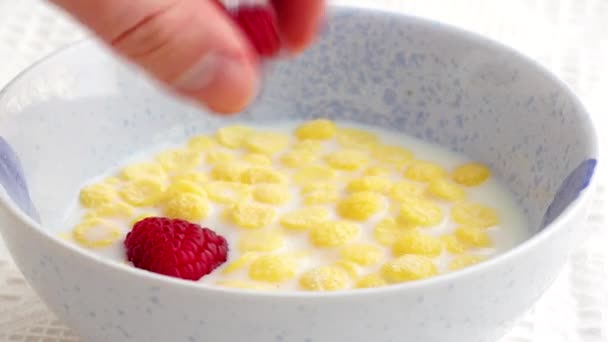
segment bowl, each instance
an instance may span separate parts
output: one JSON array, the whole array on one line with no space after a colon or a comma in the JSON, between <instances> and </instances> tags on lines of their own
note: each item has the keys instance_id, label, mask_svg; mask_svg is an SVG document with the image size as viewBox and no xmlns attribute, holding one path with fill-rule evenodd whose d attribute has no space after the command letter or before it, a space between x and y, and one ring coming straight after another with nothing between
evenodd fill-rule
<instances>
[{"instance_id":1,"label":"bowl","mask_svg":"<svg viewBox=\"0 0 608 342\"><path fill-rule=\"evenodd\" d=\"M21 272L49 307L88 342L148 341L291 341L414 341L419 342L494 341L506 333L513 322L531 306L551 284L585 232L579 227L588 206L597 160L596 132L582 104L560 81L532 61L496 43L449 26L397 14L351 8L336 8L321 41L299 58L271 65L262 94L250 110L231 118L214 116L169 95L91 40L79 43L48 57L19 76L0 95L0 182L3 186L0 214L2 235ZM488 163L511 190L528 219L530 238L502 255L465 270L425 280L383 288L332 293L262 292L216 288L153 274L96 256L55 236L65 228L65 214L83 182L116 165L120 161L151 146L181 142L191 135L234 122L273 122L290 118L307 119L320 116L375 125L418 137Z\"/></svg>"}]
</instances>

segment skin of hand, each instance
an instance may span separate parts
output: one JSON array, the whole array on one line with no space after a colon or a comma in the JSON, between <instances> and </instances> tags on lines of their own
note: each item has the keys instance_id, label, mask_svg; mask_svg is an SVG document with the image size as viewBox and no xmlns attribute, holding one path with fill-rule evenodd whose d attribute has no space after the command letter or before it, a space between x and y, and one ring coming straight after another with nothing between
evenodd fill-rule
<instances>
[{"instance_id":1,"label":"skin of hand","mask_svg":"<svg viewBox=\"0 0 608 342\"><path fill-rule=\"evenodd\" d=\"M232 21L210 0L50 0L55 4L70 14L89 29L121 56L136 64L175 93L195 101L215 112L227 114L242 111L257 94L259 79L259 58L246 38ZM324 16L326 0L271 0L277 10L280 33L289 52L298 54L314 41Z\"/></svg>"}]
</instances>

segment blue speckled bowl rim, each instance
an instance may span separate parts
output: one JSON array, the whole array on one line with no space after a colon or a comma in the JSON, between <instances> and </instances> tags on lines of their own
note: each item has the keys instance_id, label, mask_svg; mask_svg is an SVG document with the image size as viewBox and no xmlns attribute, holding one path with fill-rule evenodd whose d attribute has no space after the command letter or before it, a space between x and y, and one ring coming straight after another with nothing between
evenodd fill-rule
<instances>
[{"instance_id":1,"label":"blue speckled bowl rim","mask_svg":"<svg viewBox=\"0 0 608 342\"><path fill-rule=\"evenodd\" d=\"M151 286L175 286L196 291L209 291L216 295L268 297L270 299L285 299L305 297L328 300L340 300L353 296L378 295L389 295L404 291L445 284L483 271L509 261L513 256L531 249L547 241L551 235L556 234L559 227L583 209L585 201L597 184L597 171L591 177L587 187L581 191L579 196L549 225L520 244L502 254L482 263L469 267L457 272L449 273L418 281L379 288L348 290L332 292L278 291L260 291L241 289L223 288L164 276L142 270L104 258L84 248L79 247L43 229L42 225L26 214L12 201L0 200L15 217L25 223L26 227L43 236L61 247L69 249L91 261L111 268L118 272L146 279ZM363 12L369 15L385 16L403 20L417 26L423 26L455 36L464 41L477 41L495 50L504 52L527 63L560 87L586 115L592 134L586 137L593 149L589 152L598 160L599 155L597 132L592 118L579 99L564 82L536 61L505 45L481 35L450 25L427 19L390 11L353 6L331 6L330 15L356 15ZM0 102L11 87L19 82L24 76L36 71L37 67L54 58L61 57L62 52L73 49L85 48L94 41L86 38L63 47L41 59L20 73L0 91Z\"/></svg>"}]
</instances>

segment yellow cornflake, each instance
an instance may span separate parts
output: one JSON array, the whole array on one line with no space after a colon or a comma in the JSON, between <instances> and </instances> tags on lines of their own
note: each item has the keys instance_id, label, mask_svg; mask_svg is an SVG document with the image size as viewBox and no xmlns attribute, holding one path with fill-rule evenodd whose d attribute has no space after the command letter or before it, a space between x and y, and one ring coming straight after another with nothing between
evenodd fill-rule
<instances>
[{"instance_id":1,"label":"yellow cornflake","mask_svg":"<svg viewBox=\"0 0 608 342\"><path fill-rule=\"evenodd\" d=\"M441 254L443 245L439 239L430 235L423 234L417 231L411 231L398 238L393 247L393 254L396 256L401 256L407 254L413 254L431 257L436 257Z\"/></svg>"},{"instance_id":2,"label":"yellow cornflake","mask_svg":"<svg viewBox=\"0 0 608 342\"><path fill-rule=\"evenodd\" d=\"M360 235L360 228L357 224L347 221L325 221L311 229L310 234L310 238L313 244L319 247L334 247L343 245L353 241Z\"/></svg>"},{"instance_id":3,"label":"yellow cornflake","mask_svg":"<svg viewBox=\"0 0 608 342\"><path fill-rule=\"evenodd\" d=\"M407 149L399 146L385 145L378 145L373 147L373 157L381 162L390 164L398 166L402 166L412 161L413 157L413 153Z\"/></svg>"},{"instance_id":4,"label":"yellow cornflake","mask_svg":"<svg viewBox=\"0 0 608 342\"><path fill-rule=\"evenodd\" d=\"M375 193L371 192L358 192L348 196L339 202L337 206L337 212L341 217L357 221L365 221L379 212L383 206L383 201L382 197Z\"/></svg>"},{"instance_id":5,"label":"yellow cornflake","mask_svg":"<svg viewBox=\"0 0 608 342\"><path fill-rule=\"evenodd\" d=\"M233 204L239 201L246 199L249 195L251 191L251 187L245 184L220 181L215 181L213 182L209 182L205 187L208 197L213 201L217 203L224 204Z\"/></svg>"},{"instance_id":6,"label":"yellow cornflake","mask_svg":"<svg viewBox=\"0 0 608 342\"><path fill-rule=\"evenodd\" d=\"M337 140L340 145L346 147L355 147L360 148L365 147L369 147L377 143L378 139L376 135L370 132L364 130L353 128L348 128L344 127L338 129L337 134Z\"/></svg>"},{"instance_id":7,"label":"yellow cornflake","mask_svg":"<svg viewBox=\"0 0 608 342\"><path fill-rule=\"evenodd\" d=\"M75 227L72 235L75 241L84 246L90 248L101 248L110 246L119 240L122 234L119 228L106 221L95 219L90 219L82 222ZM94 233L92 231L97 229L102 230L102 236L93 238L89 237Z\"/></svg>"},{"instance_id":8,"label":"yellow cornflake","mask_svg":"<svg viewBox=\"0 0 608 342\"><path fill-rule=\"evenodd\" d=\"M204 135L200 135L194 137L189 140L187 144L188 148L197 151L201 152L202 151L207 151L217 146L217 141L212 137Z\"/></svg>"},{"instance_id":9,"label":"yellow cornflake","mask_svg":"<svg viewBox=\"0 0 608 342\"><path fill-rule=\"evenodd\" d=\"M453 171L452 175L452 179L457 183L467 186L476 186L481 184L485 182L490 176L490 169L485 165L478 163L467 163L458 167Z\"/></svg>"},{"instance_id":10,"label":"yellow cornflake","mask_svg":"<svg viewBox=\"0 0 608 342\"><path fill-rule=\"evenodd\" d=\"M228 162L235 160L236 158L235 154L231 152L223 150L217 149L213 150L212 150L207 153L206 162L208 164L212 164Z\"/></svg>"},{"instance_id":11,"label":"yellow cornflake","mask_svg":"<svg viewBox=\"0 0 608 342\"><path fill-rule=\"evenodd\" d=\"M324 266L309 270L302 275L299 282L301 287L305 290L314 291L334 291L347 288L349 286L350 280L348 274L343 269L333 266Z\"/></svg>"},{"instance_id":12,"label":"yellow cornflake","mask_svg":"<svg viewBox=\"0 0 608 342\"><path fill-rule=\"evenodd\" d=\"M387 283L381 275L376 273L372 273L364 276L359 279L356 283L356 287L359 288L375 288L385 286L387 285Z\"/></svg>"},{"instance_id":13,"label":"yellow cornflake","mask_svg":"<svg viewBox=\"0 0 608 342\"><path fill-rule=\"evenodd\" d=\"M444 177L447 173L444 168L437 164L427 161L418 160L412 162L408 167L404 175L407 178L416 181L424 182L428 182Z\"/></svg>"},{"instance_id":14,"label":"yellow cornflake","mask_svg":"<svg viewBox=\"0 0 608 342\"><path fill-rule=\"evenodd\" d=\"M444 235L440 237L440 239L444 245L444 249L450 253L455 254L461 254L465 252L466 251L466 247L456 236L447 234L449 235Z\"/></svg>"},{"instance_id":15,"label":"yellow cornflake","mask_svg":"<svg viewBox=\"0 0 608 342\"><path fill-rule=\"evenodd\" d=\"M82 221L99 220L104 216L102 215L100 215L95 208L94 210L89 210L85 212L82 216Z\"/></svg>"},{"instance_id":16,"label":"yellow cornflake","mask_svg":"<svg viewBox=\"0 0 608 342\"><path fill-rule=\"evenodd\" d=\"M432 181L431 182L428 187L428 191L433 195L441 199L449 201L456 201L461 200L466 197L466 193L464 189L460 185L453 183L446 179L440 178Z\"/></svg>"},{"instance_id":17,"label":"yellow cornflake","mask_svg":"<svg viewBox=\"0 0 608 342\"><path fill-rule=\"evenodd\" d=\"M272 162L270 158L266 155L258 153L249 153L249 154L244 155L243 160L251 164L261 166L267 166L272 164Z\"/></svg>"},{"instance_id":18,"label":"yellow cornflake","mask_svg":"<svg viewBox=\"0 0 608 342\"><path fill-rule=\"evenodd\" d=\"M356 263L363 266L370 266L376 264L381 261L383 257L383 253L381 249L377 246L372 244L358 243L344 246L340 248L340 256L345 259Z\"/></svg>"},{"instance_id":19,"label":"yellow cornflake","mask_svg":"<svg viewBox=\"0 0 608 342\"><path fill-rule=\"evenodd\" d=\"M183 180L189 181L199 185L202 185L206 183L208 179L206 174L202 172L196 171L187 171L183 173L179 173L172 177L172 181L175 182L179 182Z\"/></svg>"},{"instance_id":20,"label":"yellow cornflake","mask_svg":"<svg viewBox=\"0 0 608 342\"><path fill-rule=\"evenodd\" d=\"M455 236L462 242L470 246L479 248L490 247L492 244L490 237L487 233L483 228L462 226L455 230Z\"/></svg>"},{"instance_id":21,"label":"yellow cornflake","mask_svg":"<svg viewBox=\"0 0 608 342\"><path fill-rule=\"evenodd\" d=\"M327 164L334 168L339 170L350 171L354 171L360 169L368 163L369 159L366 153L360 150L351 150L345 149L343 150L339 150L326 155L325 160Z\"/></svg>"},{"instance_id":22,"label":"yellow cornflake","mask_svg":"<svg viewBox=\"0 0 608 342\"><path fill-rule=\"evenodd\" d=\"M130 205L118 200L108 203L95 207L93 211L88 214L96 217L131 217L133 214L134 208Z\"/></svg>"},{"instance_id":23,"label":"yellow cornflake","mask_svg":"<svg viewBox=\"0 0 608 342\"><path fill-rule=\"evenodd\" d=\"M161 164L155 163L138 163L125 167L121 172L121 178L128 180L132 180L142 178L163 180L168 176Z\"/></svg>"},{"instance_id":24,"label":"yellow cornflake","mask_svg":"<svg viewBox=\"0 0 608 342\"><path fill-rule=\"evenodd\" d=\"M443 221L443 213L441 207L431 201L420 198L410 198L401 202L401 206L399 210L399 220L406 224L412 224L418 226L429 227L437 225Z\"/></svg>"},{"instance_id":25,"label":"yellow cornflake","mask_svg":"<svg viewBox=\"0 0 608 342\"><path fill-rule=\"evenodd\" d=\"M88 208L92 208L111 203L114 199L116 195L116 189L112 186L103 183L100 183L87 186L80 191L80 202L84 207Z\"/></svg>"},{"instance_id":26,"label":"yellow cornflake","mask_svg":"<svg viewBox=\"0 0 608 342\"><path fill-rule=\"evenodd\" d=\"M236 126L231 126L220 128L217 133L217 138L220 143L224 146L230 148L240 148L243 144L245 140L253 131L253 129L245 126L235 125Z\"/></svg>"},{"instance_id":27,"label":"yellow cornflake","mask_svg":"<svg viewBox=\"0 0 608 342\"><path fill-rule=\"evenodd\" d=\"M211 171L210 175L212 179L219 181L235 182L239 182L243 173L247 168L246 164L236 161L230 162L221 162L216 164Z\"/></svg>"},{"instance_id":28,"label":"yellow cornflake","mask_svg":"<svg viewBox=\"0 0 608 342\"><path fill-rule=\"evenodd\" d=\"M207 217L210 211L208 200L204 197L191 193L178 193L169 198L166 202L164 212L167 217L173 218L177 218L193 222L201 221Z\"/></svg>"},{"instance_id":29,"label":"yellow cornflake","mask_svg":"<svg viewBox=\"0 0 608 342\"><path fill-rule=\"evenodd\" d=\"M399 181L394 185L390 191L390 197L397 201L402 201L410 199L413 197L420 197L424 192L424 188L419 184L414 183L409 181Z\"/></svg>"},{"instance_id":30,"label":"yellow cornflake","mask_svg":"<svg viewBox=\"0 0 608 342\"><path fill-rule=\"evenodd\" d=\"M286 203L291 199L291 194L289 190L286 186L277 184L261 184L256 186L253 192L253 196L255 200L262 203L274 205L281 205Z\"/></svg>"},{"instance_id":31,"label":"yellow cornflake","mask_svg":"<svg viewBox=\"0 0 608 342\"><path fill-rule=\"evenodd\" d=\"M255 232L251 232L242 235L238 242L238 249L242 252L268 252L275 251L282 248L285 244L285 240L283 236L277 232L257 231Z\"/></svg>"},{"instance_id":32,"label":"yellow cornflake","mask_svg":"<svg viewBox=\"0 0 608 342\"><path fill-rule=\"evenodd\" d=\"M372 166L365 170L363 173L364 176L388 176L391 174L391 170L389 168L380 166Z\"/></svg>"},{"instance_id":33,"label":"yellow cornflake","mask_svg":"<svg viewBox=\"0 0 608 342\"><path fill-rule=\"evenodd\" d=\"M499 217L495 210L481 204L469 202L461 202L454 205L451 212L451 217L456 223L464 225L485 228L495 226L499 224Z\"/></svg>"},{"instance_id":34,"label":"yellow cornflake","mask_svg":"<svg viewBox=\"0 0 608 342\"><path fill-rule=\"evenodd\" d=\"M337 177L337 172L328 167L316 165L310 165L302 168L296 171L293 176L293 180L296 184L301 185L305 185L313 183L323 182L327 182L332 180Z\"/></svg>"},{"instance_id":35,"label":"yellow cornflake","mask_svg":"<svg viewBox=\"0 0 608 342\"><path fill-rule=\"evenodd\" d=\"M192 169L199 165L202 161L202 155L197 151L186 149L185 150L179 149L175 149L161 152L156 158L166 171L171 172L176 171L180 171Z\"/></svg>"},{"instance_id":36,"label":"yellow cornflake","mask_svg":"<svg viewBox=\"0 0 608 342\"><path fill-rule=\"evenodd\" d=\"M392 182L388 177L378 176L365 176L365 177L354 179L348 183L347 188L348 191L352 192L373 191L371 192L385 193L389 192L392 186Z\"/></svg>"},{"instance_id":37,"label":"yellow cornflake","mask_svg":"<svg viewBox=\"0 0 608 342\"><path fill-rule=\"evenodd\" d=\"M434 276L438 274L438 270L432 259L424 256L416 255L405 255L388 262L382 266L381 271L382 277L389 283L399 283L413 281L422 279Z\"/></svg>"},{"instance_id":38,"label":"yellow cornflake","mask_svg":"<svg viewBox=\"0 0 608 342\"><path fill-rule=\"evenodd\" d=\"M253 282L240 280L222 280L215 283L217 285L222 287L238 289L247 290L273 290L274 288L267 284L261 284Z\"/></svg>"},{"instance_id":39,"label":"yellow cornflake","mask_svg":"<svg viewBox=\"0 0 608 342\"><path fill-rule=\"evenodd\" d=\"M335 183L331 182L317 182L313 183L309 183L302 186L301 190L302 194L306 194L320 190L337 191L338 189L337 185Z\"/></svg>"},{"instance_id":40,"label":"yellow cornflake","mask_svg":"<svg viewBox=\"0 0 608 342\"><path fill-rule=\"evenodd\" d=\"M310 251L308 250L290 250L289 252L281 253L286 257L293 258L294 260L299 261L306 258L310 256Z\"/></svg>"},{"instance_id":41,"label":"yellow cornflake","mask_svg":"<svg viewBox=\"0 0 608 342\"><path fill-rule=\"evenodd\" d=\"M341 268L348 273L351 278L357 278L359 274L360 268L358 264L354 262L347 260L340 260L336 262L335 261L334 266Z\"/></svg>"},{"instance_id":42,"label":"yellow cornflake","mask_svg":"<svg viewBox=\"0 0 608 342\"><path fill-rule=\"evenodd\" d=\"M114 185L118 185L122 182L120 178L116 177L108 177L104 179L102 183L108 185L112 186Z\"/></svg>"},{"instance_id":43,"label":"yellow cornflake","mask_svg":"<svg viewBox=\"0 0 608 342\"><path fill-rule=\"evenodd\" d=\"M448 268L453 271L462 269L479 263L485 260L484 259L484 258L479 256L473 255L463 254L465 255L459 255L454 257L450 262Z\"/></svg>"},{"instance_id":44,"label":"yellow cornflake","mask_svg":"<svg viewBox=\"0 0 608 342\"><path fill-rule=\"evenodd\" d=\"M313 162L317 159L317 155L313 152L309 150L303 149L295 149L285 153L285 154L281 156L281 160L282 164L288 167L292 168L301 167L309 164Z\"/></svg>"},{"instance_id":45,"label":"yellow cornflake","mask_svg":"<svg viewBox=\"0 0 608 342\"><path fill-rule=\"evenodd\" d=\"M286 134L275 132L257 132L250 134L245 140L244 145L250 152L260 153L268 155L272 155L281 151L285 149L289 143L290 137Z\"/></svg>"},{"instance_id":46,"label":"yellow cornflake","mask_svg":"<svg viewBox=\"0 0 608 342\"><path fill-rule=\"evenodd\" d=\"M192 181L185 179L181 179L172 183L168 188L166 192L168 197L172 197L180 193L190 193L206 198L207 196L206 192L202 186Z\"/></svg>"},{"instance_id":47,"label":"yellow cornflake","mask_svg":"<svg viewBox=\"0 0 608 342\"><path fill-rule=\"evenodd\" d=\"M306 139L317 140L326 140L330 139L334 137L336 133L336 126L332 121L324 119L317 119L304 123L297 128L295 132L296 137L302 140Z\"/></svg>"},{"instance_id":48,"label":"yellow cornflake","mask_svg":"<svg viewBox=\"0 0 608 342\"><path fill-rule=\"evenodd\" d=\"M275 209L265 205L247 201L241 201L229 208L227 212L230 219L237 225L242 228L253 229L257 229L265 227L269 225L274 221L276 214Z\"/></svg>"},{"instance_id":49,"label":"yellow cornflake","mask_svg":"<svg viewBox=\"0 0 608 342\"><path fill-rule=\"evenodd\" d=\"M388 247L392 247L396 240L400 237L407 232L407 228L399 225L393 218L385 218L378 223L375 227L373 232L373 236L376 241L382 245Z\"/></svg>"},{"instance_id":50,"label":"yellow cornflake","mask_svg":"<svg viewBox=\"0 0 608 342\"><path fill-rule=\"evenodd\" d=\"M329 219L330 214L328 209L321 207L305 207L286 213L281 217L280 222L283 227L288 229L301 231L310 229L318 226Z\"/></svg>"},{"instance_id":51,"label":"yellow cornflake","mask_svg":"<svg viewBox=\"0 0 608 342\"><path fill-rule=\"evenodd\" d=\"M277 255L272 254L268 255L264 255L257 258L251 265L249 271L249 277L254 280L270 283L280 283L291 279L295 277L299 268L296 260L295 259L285 255Z\"/></svg>"},{"instance_id":52,"label":"yellow cornflake","mask_svg":"<svg viewBox=\"0 0 608 342\"><path fill-rule=\"evenodd\" d=\"M337 186L333 183L310 183L302 187L302 198L305 205L318 205L334 203L339 199L339 194Z\"/></svg>"},{"instance_id":53,"label":"yellow cornflake","mask_svg":"<svg viewBox=\"0 0 608 342\"><path fill-rule=\"evenodd\" d=\"M251 184L259 184L264 183L277 184L284 183L286 180L284 176L279 172L272 169L268 167L255 166L248 168L243 171L240 178L242 183Z\"/></svg>"},{"instance_id":54,"label":"yellow cornflake","mask_svg":"<svg viewBox=\"0 0 608 342\"><path fill-rule=\"evenodd\" d=\"M233 261L229 262L223 270L223 274L231 274L236 272L247 267L254 261L259 257L259 253L251 252L246 252L239 257Z\"/></svg>"},{"instance_id":55,"label":"yellow cornflake","mask_svg":"<svg viewBox=\"0 0 608 342\"><path fill-rule=\"evenodd\" d=\"M121 198L127 203L136 207L153 206L158 204L163 199L164 193L164 184L154 179L145 179L137 179L130 182L119 191Z\"/></svg>"}]
</instances>

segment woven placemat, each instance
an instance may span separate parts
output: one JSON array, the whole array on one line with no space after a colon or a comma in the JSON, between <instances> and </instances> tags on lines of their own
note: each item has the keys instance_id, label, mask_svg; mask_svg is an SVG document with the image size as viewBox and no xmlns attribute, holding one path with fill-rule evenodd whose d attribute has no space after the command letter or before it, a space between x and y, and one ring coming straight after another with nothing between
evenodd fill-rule
<instances>
[{"instance_id":1,"label":"woven placemat","mask_svg":"<svg viewBox=\"0 0 608 342\"><path fill-rule=\"evenodd\" d=\"M379 0L335 0L334 3L394 10L430 18L478 32L516 48L549 68L562 78L579 95L590 109L599 125L608 127L603 114L608 107L608 101L602 90L608 89L608 12L608 1L603 0ZM595 196L591 214L583 224L595 227L593 237L575 253L555 284L502 342L608 342L608 248L608 233L603 226L608 193L603 184L608 184L608 177L601 168L601 185ZM64 15L43 2L35 0L0 0L0 88L33 62L62 46L84 36L84 32ZM0 239L0 341L55 342L80 340L52 314L29 287L11 260L5 247Z\"/></svg>"}]
</instances>

